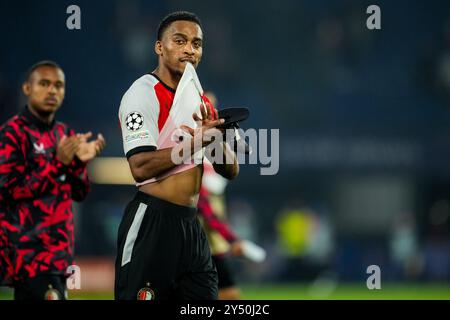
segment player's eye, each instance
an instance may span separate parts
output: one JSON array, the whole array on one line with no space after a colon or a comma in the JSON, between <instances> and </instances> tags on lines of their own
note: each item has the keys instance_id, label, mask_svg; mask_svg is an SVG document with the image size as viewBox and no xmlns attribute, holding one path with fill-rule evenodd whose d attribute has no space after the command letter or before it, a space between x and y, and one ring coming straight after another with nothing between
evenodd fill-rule
<instances>
[{"instance_id":1,"label":"player's eye","mask_svg":"<svg viewBox=\"0 0 450 320\"><path fill-rule=\"evenodd\" d=\"M200 41L195 41L194 44L195 49L196 48L200 48L202 46L202 42Z\"/></svg>"},{"instance_id":2,"label":"player's eye","mask_svg":"<svg viewBox=\"0 0 450 320\"><path fill-rule=\"evenodd\" d=\"M175 42L176 43L179 45L181 45L185 43L186 42L182 39L176 39Z\"/></svg>"}]
</instances>

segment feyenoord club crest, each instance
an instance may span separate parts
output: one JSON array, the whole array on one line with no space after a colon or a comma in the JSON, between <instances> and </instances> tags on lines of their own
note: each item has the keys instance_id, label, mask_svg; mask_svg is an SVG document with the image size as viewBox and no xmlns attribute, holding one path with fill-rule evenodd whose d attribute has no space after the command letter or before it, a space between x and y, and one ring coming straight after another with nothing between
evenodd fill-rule
<instances>
[{"instance_id":1,"label":"feyenoord club crest","mask_svg":"<svg viewBox=\"0 0 450 320\"><path fill-rule=\"evenodd\" d=\"M48 287L49 289L45 292L45 296L44 299L47 300L60 300L60 296L58 291L52 288L52 285L49 285Z\"/></svg>"},{"instance_id":2,"label":"feyenoord club crest","mask_svg":"<svg viewBox=\"0 0 450 320\"><path fill-rule=\"evenodd\" d=\"M149 287L151 283L147 283L147 287L140 289L137 295L137 300L154 300L155 298L155 294L153 290Z\"/></svg>"},{"instance_id":3,"label":"feyenoord club crest","mask_svg":"<svg viewBox=\"0 0 450 320\"><path fill-rule=\"evenodd\" d=\"M128 114L126 118L126 125L128 130L135 131L140 130L138 129L142 128L144 120L143 116L138 112L133 112L129 114Z\"/></svg>"}]
</instances>

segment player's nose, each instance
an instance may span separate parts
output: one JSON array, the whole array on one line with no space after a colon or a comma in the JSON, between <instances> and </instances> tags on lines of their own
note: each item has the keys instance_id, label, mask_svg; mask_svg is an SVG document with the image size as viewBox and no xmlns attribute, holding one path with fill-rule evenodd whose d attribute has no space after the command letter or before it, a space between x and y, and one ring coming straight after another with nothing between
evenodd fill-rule
<instances>
[{"instance_id":1,"label":"player's nose","mask_svg":"<svg viewBox=\"0 0 450 320\"><path fill-rule=\"evenodd\" d=\"M51 94L56 94L57 92L57 90L55 86L54 85L50 85L49 88L48 92Z\"/></svg>"},{"instance_id":2,"label":"player's nose","mask_svg":"<svg viewBox=\"0 0 450 320\"><path fill-rule=\"evenodd\" d=\"M195 50L192 43L188 42L187 42L184 48L185 54L192 55L194 54Z\"/></svg>"}]
</instances>

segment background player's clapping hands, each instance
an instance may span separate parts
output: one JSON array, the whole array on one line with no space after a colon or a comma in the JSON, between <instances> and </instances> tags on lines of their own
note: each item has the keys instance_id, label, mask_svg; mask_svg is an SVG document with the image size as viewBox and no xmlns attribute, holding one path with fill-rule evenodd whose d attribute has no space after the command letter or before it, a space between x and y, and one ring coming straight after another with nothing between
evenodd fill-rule
<instances>
[{"instance_id":1,"label":"background player's clapping hands","mask_svg":"<svg viewBox=\"0 0 450 320\"><path fill-rule=\"evenodd\" d=\"M75 154L81 161L86 162L91 160L100 154L106 144L104 137L100 134L97 135L97 139L91 141L87 141L92 137L92 132L88 132L83 134L81 133L68 137L64 135L61 139L58 145L57 152L57 157L60 161L66 165L70 164L74 158Z\"/></svg>"}]
</instances>

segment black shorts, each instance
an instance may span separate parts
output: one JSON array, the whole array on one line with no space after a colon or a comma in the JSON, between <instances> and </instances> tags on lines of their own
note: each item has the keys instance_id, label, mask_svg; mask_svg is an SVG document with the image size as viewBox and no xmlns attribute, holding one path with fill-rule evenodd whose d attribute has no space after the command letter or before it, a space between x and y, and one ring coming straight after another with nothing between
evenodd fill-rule
<instances>
[{"instance_id":1,"label":"black shorts","mask_svg":"<svg viewBox=\"0 0 450 320\"><path fill-rule=\"evenodd\" d=\"M67 296L66 281L66 277L62 275L42 274L32 278L27 279L22 282L14 284L14 300L66 300Z\"/></svg>"},{"instance_id":2,"label":"black shorts","mask_svg":"<svg viewBox=\"0 0 450 320\"><path fill-rule=\"evenodd\" d=\"M135 197L127 206L119 228L117 246L118 250L115 269L115 299L122 300L163 300L170 299L193 300L204 300L217 299L218 291L218 278L216 269L211 257L210 250L206 236L198 219L196 208L177 205L146 194L142 192L138 192Z\"/></svg>"},{"instance_id":3,"label":"black shorts","mask_svg":"<svg viewBox=\"0 0 450 320\"><path fill-rule=\"evenodd\" d=\"M235 286L235 282L229 262L229 257L226 255L213 255L212 257L217 269L219 282L218 283L218 287L219 289L223 289L233 287Z\"/></svg>"}]
</instances>

